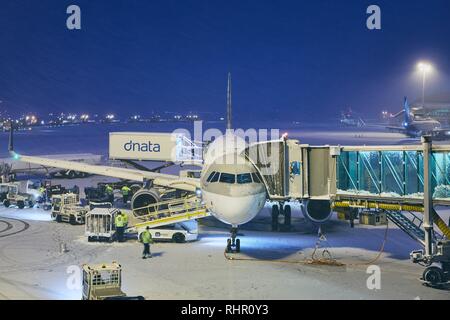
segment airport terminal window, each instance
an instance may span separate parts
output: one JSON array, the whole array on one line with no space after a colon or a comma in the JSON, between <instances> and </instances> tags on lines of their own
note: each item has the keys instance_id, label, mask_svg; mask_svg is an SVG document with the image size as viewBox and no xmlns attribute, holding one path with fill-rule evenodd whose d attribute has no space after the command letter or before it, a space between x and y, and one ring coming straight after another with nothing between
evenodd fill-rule
<instances>
[{"instance_id":1,"label":"airport terminal window","mask_svg":"<svg viewBox=\"0 0 450 320\"><path fill-rule=\"evenodd\" d=\"M211 181L213 177L216 172L215 171L211 172L211 173L207 179L207 182L210 182Z\"/></svg>"},{"instance_id":2,"label":"airport terminal window","mask_svg":"<svg viewBox=\"0 0 450 320\"><path fill-rule=\"evenodd\" d=\"M220 174L219 172L215 172L215 174L210 181L211 182L217 182L219 179Z\"/></svg>"},{"instance_id":3,"label":"airport terminal window","mask_svg":"<svg viewBox=\"0 0 450 320\"><path fill-rule=\"evenodd\" d=\"M258 183L260 183L261 182L259 178L257 173L252 173L253 182Z\"/></svg>"},{"instance_id":4,"label":"airport terminal window","mask_svg":"<svg viewBox=\"0 0 450 320\"><path fill-rule=\"evenodd\" d=\"M221 173L220 180L219 180L220 182L234 184L235 182L235 175L233 174L225 173Z\"/></svg>"},{"instance_id":5,"label":"airport terminal window","mask_svg":"<svg viewBox=\"0 0 450 320\"><path fill-rule=\"evenodd\" d=\"M251 173L245 173L243 174L238 174L237 177L237 183L240 184L252 183Z\"/></svg>"}]
</instances>

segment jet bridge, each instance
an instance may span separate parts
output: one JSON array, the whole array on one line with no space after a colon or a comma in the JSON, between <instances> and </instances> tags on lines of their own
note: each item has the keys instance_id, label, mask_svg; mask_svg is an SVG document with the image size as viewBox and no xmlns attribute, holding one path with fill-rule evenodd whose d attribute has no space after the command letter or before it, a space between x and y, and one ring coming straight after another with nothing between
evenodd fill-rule
<instances>
[{"instance_id":1,"label":"jet bridge","mask_svg":"<svg viewBox=\"0 0 450 320\"><path fill-rule=\"evenodd\" d=\"M255 165L266 187L269 200L280 203L272 208L272 217L276 227L279 213L285 216L285 224L290 222L290 207L283 202L295 200L302 202L302 210L306 218L316 222L326 221L331 216L331 210L345 212L351 221L361 212L372 213L382 211L386 213L389 220L410 236L424 246L425 251L416 251L411 254L413 262L424 262L427 266L423 277L424 281L434 284L450 280L450 228L439 216L434 206L450 206L450 145L432 145L430 137L423 137L420 145L368 146L312 146L287 139L263 142L249 146L244 152L246 157ZM440 270L433 269L436 263L440 264Z\"/></svg>"},{"instance_id":2,"label":"jet bridge","mask_svg":"<svg viewBox=\"0 0 450 320\"><path fill-rule=\"evenodd\" d=\"M433 145L429 152L424 156L424 145L384 146L312 146L305 144L301 144L296 140L277 140L264 142L252 145L245 150L245 155L255 166L263 179L270 200L278 201L311 199L332 201L341 200L383 200L399 203L423 204L425 188L425 167L430 173L430 191L434 205L450 205L450 145ZM429 164L424 166L426 156Z\"/></svg>"}]
</instances>

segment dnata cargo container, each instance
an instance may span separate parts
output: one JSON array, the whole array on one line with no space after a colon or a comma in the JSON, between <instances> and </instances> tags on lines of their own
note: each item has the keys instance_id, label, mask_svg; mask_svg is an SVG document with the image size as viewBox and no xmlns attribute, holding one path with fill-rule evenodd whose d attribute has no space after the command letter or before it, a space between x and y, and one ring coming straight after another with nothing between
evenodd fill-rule
<instances>
[{"instance_id":1,"label":"dnata cargo container","mask_svg":"<svg viewBox=\"0 0 450 320\"><path fill-rule=\"evenodd\" d=\"M166 161L184 161L192 159L192 146L189 145L190 141L186 138L184 134L178 133L121 132L111 132L109 135L109 155L110 159L125 160L143 160Z\"/></svg>"}]
</instances>

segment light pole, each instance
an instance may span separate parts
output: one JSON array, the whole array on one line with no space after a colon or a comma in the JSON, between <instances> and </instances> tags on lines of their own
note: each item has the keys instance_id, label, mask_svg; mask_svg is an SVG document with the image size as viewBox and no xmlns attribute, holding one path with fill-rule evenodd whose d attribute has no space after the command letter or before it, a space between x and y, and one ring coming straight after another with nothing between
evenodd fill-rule
<instances>
[{"instance_id":1,"label":"light pole","mask_svg":"<svg viewBox=\"0 0 450 320\"><path fill-rule=\"evenodd\" d=\"M430 64L424 62L420 62L418 65L418 68L421 73L422 71L422 107L425 108L425 88L426 78L426 74L431 71L432 68Z\"/></svg>"}]
</instances>

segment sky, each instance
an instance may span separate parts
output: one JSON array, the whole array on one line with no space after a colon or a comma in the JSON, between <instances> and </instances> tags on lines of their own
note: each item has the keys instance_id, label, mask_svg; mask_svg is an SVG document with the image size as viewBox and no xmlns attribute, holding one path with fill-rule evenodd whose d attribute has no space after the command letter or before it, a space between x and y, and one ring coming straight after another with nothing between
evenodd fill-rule
<instances>
[{"instance_id":1,"label":"sky","mask_svg":"<svg viewBox=\"0 0 450 320\"><path fill-rule=\"evenodd\" d=\"M427 82L427 93L450 92L450 0L371 1L357 0L272 1L240 0L217 1L213 0L116 0L43 0L39 1L0 0L0 108L12 114L62 112L116 113L122 115L169 111L178 112L194 111L221 114L225 112L227 72L232 73L234 116L249 120L273 118L318 121L339 117L340 111L349 108L374 117L384 110L399 111L405 94L413 100L421 95L421 79L415 70L418 60L429 60L435 67ZM75 4L81 8L81 30L67 30L67 6ZM381 30L367 30L367 6L377 4L381 10Z\"/></svg>"}]
</instances>

